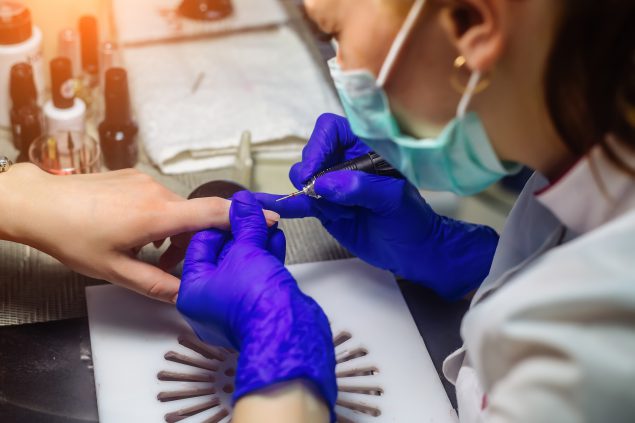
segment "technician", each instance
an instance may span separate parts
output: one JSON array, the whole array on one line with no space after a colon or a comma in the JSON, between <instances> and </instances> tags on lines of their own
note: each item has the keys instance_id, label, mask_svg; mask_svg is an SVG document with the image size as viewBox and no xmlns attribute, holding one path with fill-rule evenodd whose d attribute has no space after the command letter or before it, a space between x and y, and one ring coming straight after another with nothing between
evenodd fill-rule
<instances>
[{"instance_id":1,"label":"technician","mask_svg":"<svg viewBox=\"0 0 635 423\"><path fill-rule=\"evenodd\" d=\"M276 195L238 193L230 210L232 234L212 229L198 234L190 245L177 305L203 340L240 348L234 422L334 422L336 391L332 337L327 319L313 300L303 295L284 265L284 236L276 229L267 229L260 207L276 210L284 217L316 216L343 245L362 259L433 289L445 298L456 299L474 291L472 306L461 324L464 347L445 360L444 373L456 386L461 422L635 422L635 24L635 1L624 0L306 0L310 15L324 31L333 34L339 45L337 58L329 64L349 120L329 114L321 117L299 163L289 173L298 189L320 170L373 149L401 171L410 182L343 170L320 177L315 188L321 199L299 197L276 203ZM536 170L520 197L499 240L491 229L437 216L419 194L417 188L448 190L461 194L475 194L521 166L526 165Z\"/></svg>"}]
</instances>

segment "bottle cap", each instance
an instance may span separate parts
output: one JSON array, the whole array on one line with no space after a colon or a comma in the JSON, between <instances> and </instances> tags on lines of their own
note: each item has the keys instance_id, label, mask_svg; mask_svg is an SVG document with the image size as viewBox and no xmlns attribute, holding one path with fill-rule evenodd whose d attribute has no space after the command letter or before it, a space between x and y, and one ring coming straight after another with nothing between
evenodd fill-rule
<instances>
[{"instance_id":1,"label":"bottle cap","mask_svg":"<svg viewBox=\"0 0 635 423\"><path fill-rule=\"evenodd\" d=\"M75 98L75 85L72 73L72 65L70 60L65 57L60 57L53 59L50 63L52 98L54 106L60 109L67 109L73 107Z\"/></svg>"},{"instance_id":2,"label":"bottle cap","mask_svg":"<svg viewBox=\"0 0 635 423\"><path fill-rule=\"evenodd\" d=\"M229 15L233 12L233 8L231 0L183 0L177 8L179 14L187 18L198 20L202 20L211 21L221 19Z\"/></svg>"},{"instance_id":3,"label":"bottle cap","mask_svg":"<svg viewBox=\"0 0 635 423\"><path fill-rule=\"evenodd\" d=\"M130 106L130 102L127 73L124 68L113 67L106 71L105 78L105 121L111 123L125 124L131 121Z\"/></svg>"},{"instance_id":4,"label":"bottle cap","mask_svg":"<svg viewBox=\"0 0 635 423\"><path fill-rule=\"evenodd\" d=\"M18 108L26 105L30 105L37 102L37 93L34 81L32 65L25 63L18 63L12 66L10 74L10 95L13 103L13 107Z\"/></svg>"},{"instance_id":5,"label":"bottle cap","mask_svg":"<svg viewBox=\"0 0 635 423\"><path fill-rule=\"evenodd\" d=\"M81 17L79 21L79 28L81 43L81 53L82 67L85 72L93 75L98 74L99 69L98 46L99 39L98 32L97 19L93 16L87 15Z\"/></svg>"},{"instance_id":6,"label":"bottle cap","mask_svg":"<svg viewBox=\"0 0 635 423\"><path fill-rule=\"evenodd\" d=\"M8 45L21 43L29 39L32 35L32 24L31 15L29 9L22 4L16 1L0 0L0 45Z\"/></svg>"}]
</instances>

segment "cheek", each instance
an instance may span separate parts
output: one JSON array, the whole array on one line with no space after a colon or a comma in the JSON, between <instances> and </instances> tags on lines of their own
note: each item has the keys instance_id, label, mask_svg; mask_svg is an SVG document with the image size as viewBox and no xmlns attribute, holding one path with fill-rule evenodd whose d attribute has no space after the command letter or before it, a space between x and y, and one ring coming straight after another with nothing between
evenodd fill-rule
<instances>
[{"instance_id":1,"label":"cheek","mask_svg":"<svg viewBox=\"0 0 635 423\"><path fill-rule=\"evenodd\" d=\"M334 4L334 0L305 0L304 5L307 15L321 30L327 33L331 33L333 30L339 8L337 4Z\"/></svg>"},{"instance_id":2,"label":"cheek","mask_svg":"<svg viewBox=\"0 0 635 423\"><path fill-rule=\"evenodd\" d=\"M401 121L405 120L438 127L443 126L454 117L461 96L453 89L450 83L450 79L453 74L453 62L457 55L456 51L443 32L442 28L432 21L425 22L413 35L402 54L387 84L386 89L395 112Z\"/></svg>"},{"instance_id":3,"label":"cheek","mask_svg":"<svg viewBox=\"0 0 635 423\"><path fill-rule=\"evenodd\" d=\"M342 70L359 70L364 69L370 71L377 76L385 59L384 49L387 53L389 47L381 46L384 48L379 48L378 44L371 42L371 37L359 37L358 34L345 33L341 33L338 42L338 56Z\"/></svg>"},{"instance_id":4,"label":"cheek","mask_svg":"<svg viewBox=\"0 0 635 423\"><path fill-rule=\"evenodd\" d=\"M367 69L377 76L401 25L401 20L387 17L386 12L378 9L377 4L373 1L363 1L359 1L355 8L351 8L346 15L342 18L338 40L340 65L345 70Z\"/></svg>"}]
</instances>

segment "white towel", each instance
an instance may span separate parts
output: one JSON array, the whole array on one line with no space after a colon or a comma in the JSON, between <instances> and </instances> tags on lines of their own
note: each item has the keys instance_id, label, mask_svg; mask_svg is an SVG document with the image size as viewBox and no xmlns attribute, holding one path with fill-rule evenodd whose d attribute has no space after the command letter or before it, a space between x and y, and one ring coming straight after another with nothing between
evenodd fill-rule
<instances>
[{"instance_id":1,"label":"white towel","mask_svg":"<svg viewBox=\"0 0 635 423\"><path fill-rule=\"evenodd\" d=\"M342 113L340 105L330 85L296 33L286 26L274 30L240 34L207 40L130 48L124 49L124 59L129 72L133 103L139 120L141 135L150 158L165 173L174 174L228 166L233 163L234 151L244 130L251 131L254 150L271 150L289 154L283 140L294 141L295 152L298 148L298 138L305 140L310 136L317 116L325 112Z\"/></svg>"},{"instance_id":2,"label":"white towel","mask_svg":"<svg viewBox=\"0 0 635 423\"><path fill-rule=\"evenodd\" d=\"M119 41L122 45L128 45L175 39L193 37L250 28L281 24L289 20L279 0L232 0L234 10L232 14L217 21L197 21L177 16L175 11L181 0L113 0L113 10Z\"/></svg>"}]
</instances>

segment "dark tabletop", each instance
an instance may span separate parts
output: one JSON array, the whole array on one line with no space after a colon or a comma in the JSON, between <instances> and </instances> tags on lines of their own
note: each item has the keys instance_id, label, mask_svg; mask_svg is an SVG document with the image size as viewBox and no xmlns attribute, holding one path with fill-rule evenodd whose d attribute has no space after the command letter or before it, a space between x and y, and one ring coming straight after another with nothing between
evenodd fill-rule
<instances>
[{"instance_id":1,"label":"dark tabletop","mask_svg":"<svg viewBox=\"0 0 635 423\"><path fill-rule=\"evenodd\" d=\"M87 318L5 327L0 328L0 422L23 423L73 423L98 421L97 408L88 324ZM399 282L402 292L452 403L456 407L454 388L440 375L443 358L461 345L459 334L460 321L468 306L468 302L447 303L428 290L407 282Z\"/></svg>"}]
</instances>

